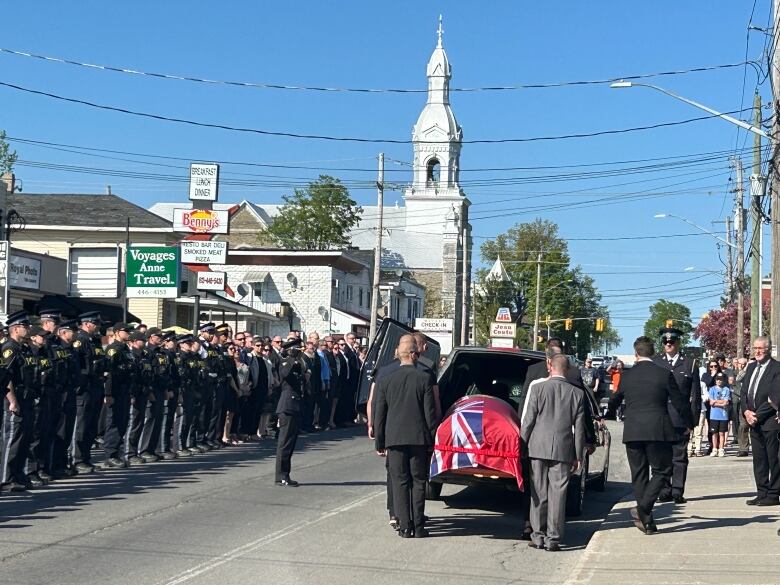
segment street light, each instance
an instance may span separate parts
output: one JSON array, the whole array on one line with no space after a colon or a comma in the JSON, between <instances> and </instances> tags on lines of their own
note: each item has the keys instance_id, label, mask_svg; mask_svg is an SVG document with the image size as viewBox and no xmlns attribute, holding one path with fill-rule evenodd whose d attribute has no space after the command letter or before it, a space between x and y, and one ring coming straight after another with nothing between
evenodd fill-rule
<instances>
[{"instance_id":1,"label":"street light","mask_svg":"<svg viewBox=\"0 0 780 585\"><path fill-rule=\"evenodd\" d=\"M677 215L668 213L659 213L654 215L654 218L667 218L669 217L678 219L707 234L719 241L732 248L737 248L736 245L718 236L713 232L687 219Z\"/></svg>"},{"instance_id":2,"label":"street light","mask_svg":"<svg viewBox=\"0 0 780 585\"><path fill-rule=\"evenodd\" d=\"M746 130L759 135L770 140L769 134L760 128L748 123L717 111L709 107L684 97L665 89L655 85L621 80L621 81L612 83L610 87L616 89L638 87L644 87L656 90L678 100L698 108L736 125Z\"/></svg>"}]
</instances>

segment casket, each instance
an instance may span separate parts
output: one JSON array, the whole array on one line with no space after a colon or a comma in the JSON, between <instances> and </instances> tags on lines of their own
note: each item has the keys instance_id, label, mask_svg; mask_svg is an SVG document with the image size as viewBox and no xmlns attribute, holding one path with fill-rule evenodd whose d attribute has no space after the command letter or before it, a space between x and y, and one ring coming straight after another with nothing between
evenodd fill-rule
<instances>
[{"instance_id":1,"label":"casket","mask_svg":"<svg viewBox=\"0 0 780 585\"><path fill-rule=\"evenodd\" d=\"M495 480L513 478L520 490L524 489L520 463L520 421L515 409L502 399L480 394L463 397L454 403L437 429L429 476L435 481L436 476L446 476L450 482L463 475L474 478Z\"/></svg>"}]
</instances>

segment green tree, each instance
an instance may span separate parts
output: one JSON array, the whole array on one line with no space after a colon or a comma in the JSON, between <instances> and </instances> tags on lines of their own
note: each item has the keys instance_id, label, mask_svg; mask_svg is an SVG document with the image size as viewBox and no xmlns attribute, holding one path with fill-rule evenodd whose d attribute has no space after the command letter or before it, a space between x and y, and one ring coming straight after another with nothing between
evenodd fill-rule
<instances>
[{"instance_id":1,"label":"green tree","mask_svg":"<svg viewBox=\"0 0 780 585\"><path fill-rule=\"evenodd\" d=\"M286 249L326 250L331 249L343 249L350 245L349 231L358 224L363 209L351 198L347 189L337 178L321 174L319 179L310 183L306 189L295 189L293 195L283 195L284 204L267 230L259 235L259 239L269 237L279 246Z\"/></svg>"},{"instance_id":2,"label":"green tree","mask_svg":"<svg viewBox=\"0 0 780 585\"><path fill-rule=\"evenodd\" d=\"M480 250L482 262L491 263L500 255L516 291L528 302L522 324L532 328L535 308L537 261L541 257L540 333L546 336L547 330L545 322L547 315L551 318L550 335L559 337L566 343L567 353L573 353L576 345L578 355L583 356L597 343L608 339L611 345L616 345L621 341L616 331L610 327L595 338L595 316L608 317L608 309L601 304L601 297L592 278L584 274L579 266L572 266L567 244L558 234L558 225L547 220L537 219L532 222L518 224L494 239L483 244ZM532 347L532 338L523 332L520 347ZM573 328L566 332L563 319L573 318ZM478 297L476 312L480 312ZM477 315L478 328L480 319ZM575 331L578 335L575 341Z\"/></svg>"},{"instance_id":3,"label":"green tree","mask_svg":"<svg viewBox=\"0 0 780 585\"><path fill-rule=\"evenodd\" d=\"M683 336L681 340L681 346L684 347L690 343L691 335L693 328L691 322L691 318L690 309L685 305L671 301L660 299L649 307L650 315L645 324L644 329L644 335L654 340L657 351L661 352L662 348L659 333L660 329L665 328L667 320L673 320L673 326L683 332Z\"/></svg>"},{"instance_id":4,"label":"green tree","mask_svg":"<svg viewBox=\"0 0 780 585\"><path fill-rule=\"evenodd\" d=\"M488 277L488 271L483 269L478 271L474 291L476 338L476 344L486 345L489 340L490 323L494 320L499 308L504 307L513 307L516 289L512 281L503 281ZM518 327L518 335L515 341L522 347L527 346L527 335L522 329Z\"/></svg>"},{"instance_id":5,"label":"green tree","mask_svg":"<svg viewBox=\"0 0 780 585\"><path fill-rule=\"evenodd\" d=\"M6 139L6 131L0 131L0 173L13 172L13 167L17 159L17 154L15 151L11 151L8 143Z\"/></svg>"}]
</instances>

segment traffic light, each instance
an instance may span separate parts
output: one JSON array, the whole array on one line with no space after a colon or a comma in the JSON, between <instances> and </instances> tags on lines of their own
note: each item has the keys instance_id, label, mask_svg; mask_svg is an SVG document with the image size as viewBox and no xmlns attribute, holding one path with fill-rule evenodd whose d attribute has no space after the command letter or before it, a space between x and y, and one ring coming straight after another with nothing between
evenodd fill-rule
<instances>
[{"instance_id":1,"label":"traffic light","mask_svg":"<svg viewBox=\"0 0 780 585\"><path fill-rule=\"evenodd\" d=\"M600 318L596 318L595 328L597 332L603 332L604 330L604 319Z\"/></svg>"},{"instance_id":2,"label":"traffic light","mask_svg":"<svg viewBox=\"0 0 780 585\"><path fill-rule=\"evenodd\" d=\"M573 320L571 319L566 319L565 322L565 330L569 331L572 330L573 326Z\"/></svg>"},{"instance_id":3,"label":"traffic light","mask_svg":"<svg viewBox=\"0 0 780 585\"><path fill-rule=\"evenodd\" d=\"M672 328L673 326L673 319L667 319L665 322L665 327L668 328Z\"/></svg>"},{"instance_id":4,"label":"traffic light","mask_svg":"<svg viewBox=\"0 0 780 585\"><path fill-rule=\"evenodd\" d=\"M537 338L537 342L539 343L543 343L544 341L544 339L542 335L538 335Z\"/></svg>"}]
</instances>

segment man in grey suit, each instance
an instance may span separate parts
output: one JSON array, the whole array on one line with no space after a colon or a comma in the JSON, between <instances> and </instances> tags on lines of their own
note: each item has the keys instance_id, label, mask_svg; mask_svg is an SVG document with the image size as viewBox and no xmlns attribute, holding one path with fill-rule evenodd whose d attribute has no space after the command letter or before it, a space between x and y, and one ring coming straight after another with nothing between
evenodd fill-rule
<instances>
[{"instance_id":1,"label":"man in grey suit","mask_svg":"<svg viewBox=\"0 0 780 585\"><path fill-rule=\"evenodd\" d=\"M557 552L564 533L566 493L571 474L578 469L585 447L585 410L583 393L565 379L568 361L565 355L557 354L550 358L550 378L535 381L530 385L521 423L521 437L531 461L531 502L530 517L533 530L529 547Z\"/></svg>"}]
</instances>

